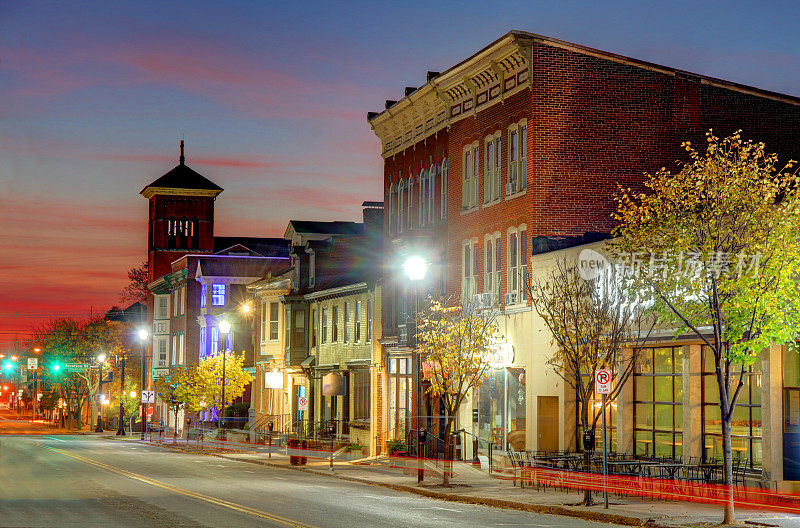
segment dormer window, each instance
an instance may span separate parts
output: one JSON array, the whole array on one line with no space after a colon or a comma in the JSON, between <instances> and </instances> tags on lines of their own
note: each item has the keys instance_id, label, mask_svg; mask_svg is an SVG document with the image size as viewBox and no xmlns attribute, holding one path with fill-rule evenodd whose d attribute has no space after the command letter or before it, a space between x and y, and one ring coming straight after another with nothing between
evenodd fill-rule
<instances>
[{"instance_id":1,"label":"dormer window","mask_svg":"<svg viewBox=\"0 0 800 528\"><path fill-rule=\"evenodd\" d=\"M226 290L226 286L223 284L212 284L212 306L225 306Z\"/></svg>"}]
</instances>

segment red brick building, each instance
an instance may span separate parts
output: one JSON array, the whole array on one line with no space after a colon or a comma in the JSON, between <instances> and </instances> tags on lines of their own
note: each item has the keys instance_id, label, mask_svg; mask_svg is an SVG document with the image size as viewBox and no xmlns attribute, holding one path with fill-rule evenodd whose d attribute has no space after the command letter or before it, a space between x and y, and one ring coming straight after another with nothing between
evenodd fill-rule
<instances>
[{"instance_id":1,"label":"red brick building","mask_svg":"<svg viewBox=\"0 0 800 528\"><path fill-rule=\"evenodd\" d=\"M515 337L512 314L531 309L521 287L532 255L553 246L553 239L578 236L585 240L606 237L613 227L614 194L618 185L640 187L644 174L686 157L679 144L687 139L700 146L709 127L720 137L742 128L744 137L765 142L769 151L779 152L782 161L798 156L799 98L699 75L526 32L512 31L444 72L429 72L423 86L406 88L403 99L386 102L385 111L368 113L368 122L381 141L384 160L385 234L388 273L384 293L384 343L391 378L393 361L411 357L412 341L405 338L413 289L398 266L408 254L421 253L429 260L431 272L421 287L497 309L508 319L504 332L517 357L506 368L522 370L504 374L506 387L511 376L523 381L533 353L524 337ZM399 438L413 424L406 417L413 414L436 415L436 409L417 409L411 394L396 389L387 419ZM507 433L513 432L511 424L540 419L523 401L517 418L503 417Z\"/></svg>"}]
</instances>

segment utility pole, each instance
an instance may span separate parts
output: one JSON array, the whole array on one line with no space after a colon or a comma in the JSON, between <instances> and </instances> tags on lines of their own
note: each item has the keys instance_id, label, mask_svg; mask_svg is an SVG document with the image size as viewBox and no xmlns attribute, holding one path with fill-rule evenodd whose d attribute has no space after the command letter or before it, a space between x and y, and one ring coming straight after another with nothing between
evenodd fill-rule
<instances>
[{"instance_id":1,"label":"utility pole","mask_svg":"<svg viewBox=\"0 0 800 528\"><path fill-rule=\"evenodd\" d=\"M139 330L138 335L141 345L141 383L140 396L144 389L146 376L146 340L148 336L147 330L143 328ZM142 403L142 410L141 414L142 418L141 435L141 440L145 440L146 413L147 415L147 404Z\"/></svg>"},{"instance_id":2,"label":"utility pole","mask_svg":"<svg viewBox=\"0 0 800 528\"><path fill-rule=\"evenodd\" d=\"M123 352L121 356L121 370L120 383L119 404L118 427L117 436L125 436L124 419L124 409L123 400L125 396L125 353Z\"/></svg>"}]
</instances>

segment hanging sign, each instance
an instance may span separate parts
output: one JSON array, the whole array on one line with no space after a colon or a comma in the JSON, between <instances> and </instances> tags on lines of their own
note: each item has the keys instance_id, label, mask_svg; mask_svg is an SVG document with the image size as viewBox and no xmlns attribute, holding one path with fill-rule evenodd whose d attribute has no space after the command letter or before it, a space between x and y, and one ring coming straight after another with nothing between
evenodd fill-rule
<instances>
[{"instance_id":1,"label":"hanging sign","mask_svg":"<svg viewBox=\"0 0 800 528\"><path fill-rule=\"evenodd\" d=\"M612 377L610 369L598 369L595 374L595 394L611 394L611 381Z\"/></svg>"},{"instance_id":2,"label":"hanging sign","mask_svg":"<svg viewBox=\"0 0 800 528\"><path fill-rule=\"evenodd\" d=\"M345 381L343 376L337 372L332 372L323 376L323 396L341 396L345 395Z\"/></svg>"},{"instance_id":3,"label":"hanging sign","mask_svg":"<svg viewBox=\"0 0 800 528\"><path fill-rule=\"evenodd\" d=\"M284 385L283 383L284 379L283 373L278 371L264 372L264 382L265 388L272 389L282 389Z\"/></svg>"}]
</instances>

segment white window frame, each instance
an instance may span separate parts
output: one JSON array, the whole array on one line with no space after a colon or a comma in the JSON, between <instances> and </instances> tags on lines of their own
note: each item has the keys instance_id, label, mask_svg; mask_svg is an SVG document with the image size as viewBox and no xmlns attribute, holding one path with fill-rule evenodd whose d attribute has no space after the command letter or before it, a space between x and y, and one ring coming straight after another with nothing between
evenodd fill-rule
<instances>
[{"instance_id":1,"label":"white window frame","mask_svg":"<svg viewBox=\"0 0 800 528\"><path fill-rule=\"evenodd\" d=\"M400 233L404 230L404 210L405 186L405 181L401 178L399 183L398 200L398 227L397 232Z\"/></svg>"},{"instance_id":2,"label":"white window frame","mask_svg":"<svg viewBox=\"0 0 800 528\"><path fill-rule=\"evenodd\" d=\"M349 321L350 317L350 303L345 301L344 305L343 316L343 343L350 343Z\"/></svg>"},{"instance_id":3,"label":"white window frame","mask_svg":"<svg viewBox=\"0 0 800 528\"><path fill-rule=\"evenodd\" d=\"M525 281L526 281L529 268L527 254L529 250L529 243L526 223L521 225L508 229L507 238L507 260L508 264L507 287L507 292L517 294L517 305L526 302L527 298ZM512 255L512 235L516 241L516 255ZM524 242L522 238L524 235Z\"/></svg>"},{"instance_id":4,"label":"white window frame","mask_svg":"<svg viewBox=\"0 0 800 528\"><path fill-rule=\"evenodd\" d=\"M407 186L407 190L408 194L407 199L407 213L406 217L408 230L413 229L413 215L414 193L414 177L409 167L409 176Z\"/></svg>"},{"instance_id":5,"label":"white window frame","mask_svg":"<svg viewBox=\"0 0 800 528\"><path fill-rule=\"evenodd\" d=\"M354 342L357 343L361 341L361 323L362 303L361 299L355 302L354 321Z\"/></svg>"},{"instance_id":6,"label":"white window frame","mask_svg":"<svg viewBox=\"0 0 800 528\"><path fill-rule=\"evenodd\" d=\"M272 342L277 342L280 337L280 303L276 301L271 301L269 304L269 309L270 311L268 316L269 326L268 328L269 332L269 336L268 340ZM272 305L276 306L275 320L272 319ZM273 324L275 329L275 338L272 338L273 332Z\"/></svg>"},{"instance_id":7,"label":"white window frame","mask_svg":"<svg viewBox=\"0 0 800 528\"><path fill-rule=\"evenodd\" d=\"M388 199L388 227L389 233L394 233L396 229L395 222L395 196L396 192L395 189L395 185L392 183L389 188Z\"/></svg>"},{"instance_id":8,"label":"white window frame","mask_svg":"<svg viewBox=\"0 0 800 528\"><path fill-rule=\"evenodd\" d=\"M492 297L492 304L495 305L499 303L502 260L498 257L502 256L500 252L501 236L500 231L484 236L484 293L489 293Z\"/></svg>"},{"instance_id":9,"label":"white window frame","mask_svg":"<svg viewBox=\"0 0 800 528\"><path fill-rule=\"evenodd\" d=\"M507 282L506 289L507 293L517 293L517 299L519 302L519 240L516 227L508 229L506 237L507 259Z\"/></svg>"},{"instance_id":10,"label":"white window frame","mask_svg":"<svg viewBox=\"0 0 800 528\"><path fill-rule=\"evenodd\" d=\"M530 250L527 232L527 228L526 224L522 224L517 228L518 238L519 270L520 276L520 284L518 298L521 302L527 302L527 288L528 272L529 268L528 263L528 258L527 254Z\"/></svg>"},{"instance_id":11,"label":"white window frame","mask_svg":"<svg viewBox=\"0 0 800 528\"><path fill-rule=\"evenodd\" d=\"M428 171L428 177L429 181L428 190L428 223L434 223L435 217L435 204L434 206L435 199L436 179L439 169L438 165L431 164Z\"/></svg>"},{"instance_id":12,"label":"white window frame","mask_svg":"<svg viewBox=\"0 0 800 528\"><path fill-rule=\"evenodd\" d=\"M462 275L462 303L467 304L472 303L473 297L477 292L478 286L478 271L480 259L480 255L475 253L480 251L477 237L472 239L463 241L462 246L462 257L461 261Z\"/></svg>"},{"instance_id":13,"label":"white window frame","mask_svg":"<svg viewBox=\"0 0 800 528\"><path fill-rule=\"evenodd\" d=\"M261 306L260 331L260 342L264 344L267 340L267 331L268 311L270 304L266 301L262 301Z\"/></svg>"},{"instance_id":14,"label":"white window frame","mask_svg":"<svg viewBox=\"0 0 800 528\"><path fill-rule=\"evenodd\" d=\"M426 203L428 183L427 178L427 172L425 169L421 169L418 177L419 183L419 201L418 208L419 217L418 222L419 226L425 226L427 223L427 208Z\"/></svg>"},{"instance_id":15,"label":"white window frame","mask_svg":"<svg viewBox=\"0 0 800 528\"><path fill-rule=\"evenodd\" d=\"M366 304L366 312L365 335L365 342L371 342L372 336L373 312L373 304L372 299L367 299Z\"/></svg>"},{"instance_id":16,"label":"white window frame","mask_svg":"<svg viewBox=\"0 0 800 528\"><path fill-rule=\"evenodd\" d=\"M507 152L507 177L506 196L512 196L524 192L527 187L527 119L522 119L508 128Z\"/></svg>"},{"instance_id":17,"label":"white window frame","mask_svg":"<svg viewBox=\"0 0 800 528\"><path fill-rule=\"evenodd\" d=\"M328 308L324 306L321 310L321 327L320 344L327 344L328 324Z\"/></svg>"},{"instance_id":18,"label":"white window frame","mask_svg":"<svg viewBox=\"0 0 800 528\"><path fill-rule=\"evenodd\" d=\"M183 332L179 332L179 352L177 365L184 365L185 340L185 336Z\"/></svg>"},{"instance_id":19,"label":"white window frame","mask_svg":"<svg viewBox=\"0 0 800 528\"><path fill-rule=\"evenodd\" d=\"M448 198L447 188L448 182L448 162L447 158L443 158L441 165L440 183L441 185L441 198L440 211L441 219L446 219L448 212L448 204L447 200Z\"/></svg>"},{"instance_id":20,"label":"white window frame","mask_svg":"<svg viewBox=\"0 0 800 528\"><path fill-rule=\"evenodd\" d=\"M187 289L186 285L185 285L181 287L181 294L180 315L184 315L186 311L186 305L187 301L186 294Z\"/></svg>"},{"instance_id":21,"label":"white window frame","mask_svg":"<svg viewBox=\"0 0 800 528\"><path fill-rule=\"evenodd\" d=\"M501 171L503 155L502 148L501 132L497 130L494 134L487 136L484 140L484 204L489 204L499 200L501 195L500 185L501 179Z\"/></svg>"}]
</instances>

